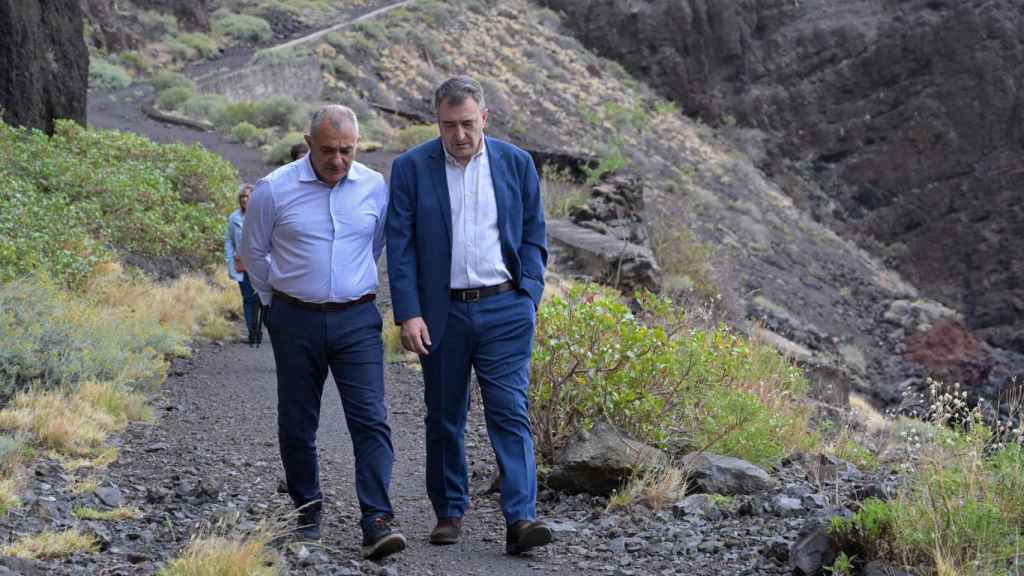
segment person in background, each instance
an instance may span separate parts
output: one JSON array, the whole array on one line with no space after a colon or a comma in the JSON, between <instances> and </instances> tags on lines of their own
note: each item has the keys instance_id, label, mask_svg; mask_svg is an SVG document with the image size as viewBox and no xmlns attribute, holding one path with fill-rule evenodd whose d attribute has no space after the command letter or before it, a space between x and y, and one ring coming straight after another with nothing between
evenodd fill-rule
<instances>
[{"instance_id":1,"label":"person in background","mask_svg":"<svg viewBox=\"0 0 1024 576\"><path fill-rule=\"evenodd\" d=\"M487 429L501 476L501 506L506 524L506 553L515 555L552 542L552 532L536 515L536 467L528 404L529 369L537 308L542 297L547 256L544 219L537 171L530 155L512 144L483 135L488 116L482 85L468 76L456 76L442 83L433 95L440 136L405 153L392 162L391 197L387 221L387 258L395 321L400 325L403 347L420 355L425 387L426 415L426 486L438 521L428 540L436 545L455 544L460 536L463 516L470 505L464 433L468 413L470 370L475 371L480 386Z\"/></svg>"},{"instance_id":2,"label":"person in background","mask_svg":"<svg viewBox=\"0 0 1024 576\"><path fill-rule=\"evenodd\" d=\"M309 149L306 143L301 142L292 146L290 150L290 154L292 161L296 161L304 156L308 153Z\"/></svg>"},{"instance_id":3,"label":"person in background","mask_svg":"<svg viewBox=\"0 0 1024 576\"><path fill-rule=\"evenodd\" d=\"M251 184L242 183L237 198L239 207L229 215L224 239L225 245L225 255L229 276L239 284L243 305L244 316L248 332L248 342L250 346L254 346L257 340L259 327L257 319L259 302L246 270L242 262L239 251L241 243L246 210L253 188Z\"/></svg>"},{"instance_id":4,"label":"person in background","mask_svg":"<svg viewBox=\"0 0 1024 576\"><path fill-rule=\"evenodd\" d=\"M323 506L316 441L323 389L328 372L333 375L341 400L354 451L356 495L360 504L363 556L374 560L403 550L407 541L393 524L393 511L388 492L394 458L384 389L382 318L374 302L378 285L377 262L384 248L384 225L388 200L388 188L381 174L355 160L360 127L352 109L331 104L314 113L306 139L310 152L298 160L281 167L256 183L243 234L242 255L260 300L271 308L265 321L271 336L277 372L279 446L289 494L298 512L299 534L306 540L319 540Z\"/></svg>"}]
</instances>

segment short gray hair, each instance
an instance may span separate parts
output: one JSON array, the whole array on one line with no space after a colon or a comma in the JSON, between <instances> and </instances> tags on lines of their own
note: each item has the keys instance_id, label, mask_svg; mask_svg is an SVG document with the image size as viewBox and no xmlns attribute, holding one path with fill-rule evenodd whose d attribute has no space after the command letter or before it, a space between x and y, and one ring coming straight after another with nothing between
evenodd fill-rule
<instances>
[{"instance_id":1,"label":"short gray hair","mask_svg":"<svg viewBox=\"0 0 1024 576\"><path fill-rule=\"evenodd\" d=\"M247 189L253 188L253 185L252 185L248 183L242 183L240 186L238 193L238 198L240 198L244 196L246 192Z\"/></svg>"},{"instance_id":2,"label":"short gray hair","mask_svg":"<svg viewBox=\"0 0 1024 576\"><path fill-rule=\"evenodd\" d=\"M310 123L309 132L310 137L315 137L316 130L324 122L328 122L335 128L340 129L347 123L352 125L358 137L359 131L359 127L357 117L355 113L351 108L341 105L324 105L312 115Z\"/></svg>"},{"instance_id":3,"label":"short gray hair","mask_svg":"<svg viewBox=\"0 0 1024 576\"><path fill-rule=\"evenodd\" d=\"M467 98L472 98L482 110L486 108L484 92L483 88L480 83L471 77L466 75L460 75L448 79L444 82L436 89L434 97L434 104L435 110L439 109L441 104L445 102L453 106L457 106L463 103Z\"/></svg>"}]
</instances>

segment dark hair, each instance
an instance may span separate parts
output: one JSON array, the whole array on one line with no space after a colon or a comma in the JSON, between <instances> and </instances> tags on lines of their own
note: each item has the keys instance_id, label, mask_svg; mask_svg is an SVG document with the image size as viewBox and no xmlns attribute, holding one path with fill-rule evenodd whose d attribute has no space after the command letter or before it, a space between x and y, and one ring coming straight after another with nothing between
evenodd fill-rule
<instances>
[{"instance_id":1,"label":"dark hair","mask_svg":"<svg viewBox=\"0 0 1024 576\"><path fill-rule=\"evenodd\" d=\"M483 89L480 83L471 77L465 75L461 75L450 78L444 82L435 90L434 101L435 110L439 109L440 105L445 102L452 106L457 106L463 103L466 98L472 98L479 106L482 109L486 108L484 93Z\"/></svg>"},{"instance_id":2,"label":"dark hair","mask_svg":"<svg viewBox=\"0 0 1024 576\"><path fill-rule=\"evenodd\" d=\"M290 154L293 161L297 160L303 156L308 153L309 150L307 145L303 141L292 146L290 150Z\"/></svg>"}]
</instances>

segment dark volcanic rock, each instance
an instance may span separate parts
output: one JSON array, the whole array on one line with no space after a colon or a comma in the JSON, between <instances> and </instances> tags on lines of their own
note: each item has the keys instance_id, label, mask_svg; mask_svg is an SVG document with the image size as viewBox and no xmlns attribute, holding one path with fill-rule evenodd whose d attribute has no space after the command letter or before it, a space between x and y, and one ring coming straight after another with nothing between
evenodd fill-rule
<instances>
[{"instance_id":1,"label":"dark volcanic rock","mask_svg":"<svg viewBox=\"0 0 1024 576\"><path fill-rule=\"evenodd\" d=\"M20 1L0 0L0 29L5 32L0 38L0 108L3 112L3 120L9 124L38 128L52 134L55 118L68 118L85 123L89 57L82 33L83 27L82 13L77 0L32 0Z\"/></svg>"},{"instance_id":2,"label":"dark volcanic rock","mask_svg":"<svg viewBox=\"0 0 1024 576\"><path fill-rule=\"evenodd\" d=\"M762 469L746 461L736 458L706 453L693 453L683 458L683 467L689 474L689 478L704 492L726 495L757 494L774 488L777 483Z\"/></svg>"},{"instance_id":3,"label":"dark volcanic rock","mask_svg":"<svg viewBox=\"0 0 1024 576\"><path fill-rule=\"evenodd\" d=\"M639 467L661 465L666 459L659 450L627 437L608 423L603 421L597 423L589 430L579 432L555 458L555 466L545 482L552 488L572 493L586 492L591 494L606 496L619 487Z\"/></svg>"},{"instance_id":4,"label":"dark volcanic rock","mask_svg":"<svg viewBox=\"0 0 1024 576\"><path fill-rule=\"evenodd\" d=\"M823 220L853 234L868 234L879 241L876 251L891 261L926 294L962 311L967 326L997 346L1024 352L1024 259L1017 257L1024 248L1024 62L1024 6L1017 0L907 0L824 0L819 2L727 0L642 0L580 2L545 0L546 5L567 14L566 22L589 47L618 61L682 104L682 109L714 124L755 128L771 136L758 162L795 200Z\"/></svg>"}]
</instances>

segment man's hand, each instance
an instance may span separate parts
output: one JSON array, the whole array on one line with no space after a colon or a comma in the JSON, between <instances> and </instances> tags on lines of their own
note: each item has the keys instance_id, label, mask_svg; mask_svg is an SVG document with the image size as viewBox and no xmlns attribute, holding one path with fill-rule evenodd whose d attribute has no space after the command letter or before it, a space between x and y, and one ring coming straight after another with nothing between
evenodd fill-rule
<instances>
[{"instance_id":1,"label":"man's hand","mask_svg":"<svg viewBox=\"0 0 1024 576\"><path fill-rule=\"evenodd\" d=\"M407 350L422 356L429 354L429 349L431 342L428 329L422 317L415 317L404 321L401 325L401 340L403 347Z\"/></svg>"}]
</instances>

